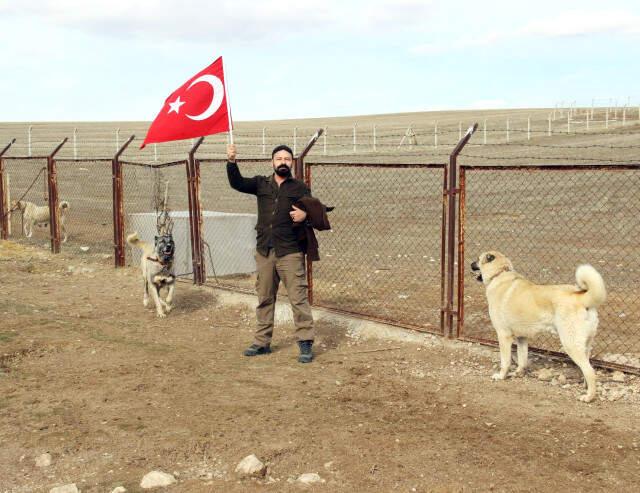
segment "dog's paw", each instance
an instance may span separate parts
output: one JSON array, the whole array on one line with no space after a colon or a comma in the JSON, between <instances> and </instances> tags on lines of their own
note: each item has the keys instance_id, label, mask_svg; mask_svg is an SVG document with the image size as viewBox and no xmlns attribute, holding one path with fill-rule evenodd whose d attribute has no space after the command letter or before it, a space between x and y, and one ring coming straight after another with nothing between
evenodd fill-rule
<instances>
[{"instance_id":1,"label":"dog's paw","mask_svg":"<svg viewBox=\"0 0 640 493\"><path fill-rule=\"evenodd\" d=\"M587 394L580 396L578 399L579 401L587 403L591 402L594 400L595 396L591 396L588 394Z\"/></svg>"},{"instance_id":2,"label":"dog's paw","mask_svg":"<svg viewBox=\"0 0 640 493\"><path fill-rule=\"evenodd\" d=\"M143 305L144 307L148 307L149 303L149 300L148 299L144 299L143 301Z\"/></svg>"},{"instance_id":3,"label":"dog's paw","mask_svg":"<svg viewBox=\"0 0 640 493\"><path fill-rule=\"evenodd\" d=\"M166 318L167 314L163 312L159 312L158 314L157 312L157 316L160 318Z\"/></svg>"},{"instance_id":4,"label":"dog's paw","mask_svg":"<svg viewBox=\"0 0 640 493\"><path fill-rule=\"evenodd\" d=\"M499 380L503 380L506 378L500 373L494 373L491 378L495 381Z\"/></svg>"},{"instance_id":5,"label":"dog's paw","mask_svg":"<svg viewBox=\"0 0 640 493\"><path fill-rule=\"evenodd\" d=\"M165 308L167 314L170 313L173 307L170 305L166 305Z\"/></svg>"}]
</instances>

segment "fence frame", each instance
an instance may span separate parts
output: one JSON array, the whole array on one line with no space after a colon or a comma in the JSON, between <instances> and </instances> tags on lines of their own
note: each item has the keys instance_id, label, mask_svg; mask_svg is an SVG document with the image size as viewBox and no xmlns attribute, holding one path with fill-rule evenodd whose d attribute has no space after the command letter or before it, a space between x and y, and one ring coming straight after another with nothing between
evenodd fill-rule
<instances>
[{"instance_id":1,"label":"fence frame","mask_svg":"<svg viewBox=\"0 0 640 493\"><path fill-rule=\"evenodd\" d=\"M7 192L8 191L5 187L4 164L3 156L10 148L16 140L14 137L0 152L0 239L7 240L9 231L9 217L11 205L8 201Z\"/></svg>"},{"instance_id":2,"label":"fence frame","mask_svg":"<svg viewBox=\"0 0 640 493\"><path fill-rule=\"evenodd\" d=\"M58 208L59 203L57 177L57 173L55 157L57 153L67 141L67 136L62 141L47 157L47 172L48 200L50 220L51 249L52 253L56 254L60 253L60 247L61 241L60 236L60 212Z\"/></svg>"},{"instance_id":3,"label":"fence frame","mask_svg":"<svg viewBox=\"0 0 640 493\"><path fill-rule=\"evenodd\" d=\"M464 256L466 213L466 173L472 171L478 172L489 171L513 172L527 170L543 171L557 173L580 170L597 170L622 171L635 170L640 171L640 164L633 164L617 165L611 164L589 165L561 164L555 164L537 165L533 164L513 165L460 165L460 190L458 208L459 218L458 222L457 289L457 306L456 310L457 324L455 334L455 339L497 347L498 343L494 340L464 335ZM631 373L640 374L640 368L599 359L591 357L590 362L597 367L623 371ZM566 360L570 359L566 353L530 346L529 351Z\"/></svg>"},{"instance_id":4,"label":"fence frame","mask_svg":"<svg viewBox=\"0 0 640 493\"><path fill-rule=\"evenodd\" d=\"M445 259L444 255L446 242L445 225L447 209L447 188L448 166L443 163L399 163L395 164L381 163L360 163L324 162L308 162L305 166L305 182L310 189L312 185L313 177L312 167L337 167L380 168L394 169L405 168L432 169L442 169L443 175L442 194L443 198L442 205L441 234L440 233L441 251L440 280L441 284L441 307L445 306ZM313 282L313 265L312 261L307 261L308 300L310 304L317 306L329 311L396 326L406 328L420 332L426 332L444 336L444 320L443 316L444 310L440 308L440 331L432 331L420 326L391 319L369 315L361 312L333 307L314 303Z\"/></svg>"},{"instance_id":5,"label":"fence frame","mask_svg":"<svg viewBox=\"0 0 640 493\"><path fill-rule=\"evenodd\" d=\"M124 219L123 175L123 171L122 164L119 159L121 155L136 136L131 135L115 154L112 160L112 190L113 204L112 208L113 216L114 254L115 268L124 267L126 262L125 258Z\"/></svg>"}]
</instances>

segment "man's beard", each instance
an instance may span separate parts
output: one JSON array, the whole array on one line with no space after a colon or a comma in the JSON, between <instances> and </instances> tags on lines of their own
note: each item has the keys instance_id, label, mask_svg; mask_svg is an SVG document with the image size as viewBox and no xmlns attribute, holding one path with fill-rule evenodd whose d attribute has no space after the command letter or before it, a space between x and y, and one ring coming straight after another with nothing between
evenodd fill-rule
<instances>
[{"instance_id":1,"label":"man's beard","mask_svg":"<svg viewBox=\"0 0 640 493\"><path fill-rule=\"evenodd\" d=\"M291 176L291 170L288 166L284 165L280 165L275 169L275 173L279 176L285 178Z\"/></svg>"}]
</instances>

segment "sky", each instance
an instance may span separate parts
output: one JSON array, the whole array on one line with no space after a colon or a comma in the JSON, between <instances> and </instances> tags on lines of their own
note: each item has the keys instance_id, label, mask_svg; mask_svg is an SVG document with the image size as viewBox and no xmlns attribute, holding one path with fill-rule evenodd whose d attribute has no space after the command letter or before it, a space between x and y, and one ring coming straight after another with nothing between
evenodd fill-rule
<instances>
[{"instance_id":1,"label":"sky","mask_svg":"<svg viewBox=\"0 0 640 493\"><path fill-rule=\"evenodd\" d=\"M0 0L0 90L4 97L0 109L0 121L98 121L153 120L169 94L218 57L223 55L231 110L235 121L271 120L443 110L545 107L573 104L581 106L640 103L640 1L540 0L533 2L496 1L338 0L309 1L301 0L135 0Z\"/></svg>"}]
</instances>

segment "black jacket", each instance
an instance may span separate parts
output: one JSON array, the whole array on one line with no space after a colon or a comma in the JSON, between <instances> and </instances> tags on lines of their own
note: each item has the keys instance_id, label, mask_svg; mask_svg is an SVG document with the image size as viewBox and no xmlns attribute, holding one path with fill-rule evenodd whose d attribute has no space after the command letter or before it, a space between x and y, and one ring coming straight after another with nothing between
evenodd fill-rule
<instances>
[{"instance_id":1,"label":"black jacket","mask_svg":"<svg viewBox=\"0 0 640 493\"><path fill-rule=\"evenodd\" d=\"M240 192L257 195L258 217L256 228L257 232L257 251L263 255L268 255L269 244L273 246L277 257L301 251L292 219L289 214L293 210L292 205L302 197L311 195L309 190L303 181L289 177L279 187L272 176L255 176L251 178L246 178L242 176L236 163L227 162L227 174L231 187Z\"/></svg>"}]
</instances>

